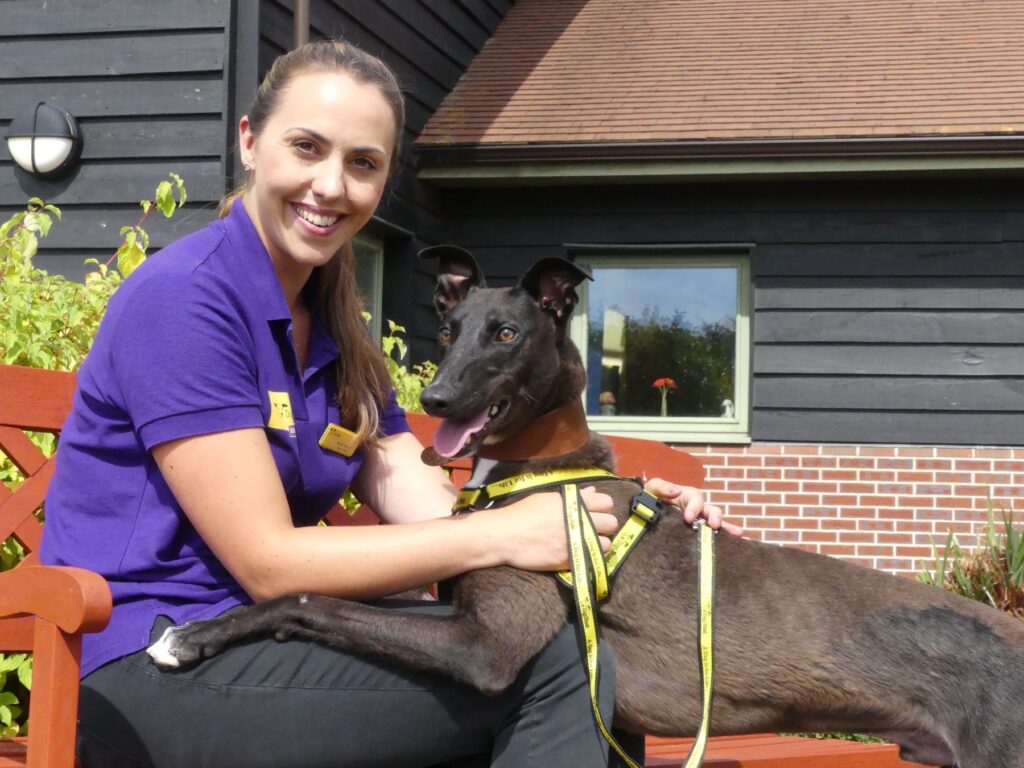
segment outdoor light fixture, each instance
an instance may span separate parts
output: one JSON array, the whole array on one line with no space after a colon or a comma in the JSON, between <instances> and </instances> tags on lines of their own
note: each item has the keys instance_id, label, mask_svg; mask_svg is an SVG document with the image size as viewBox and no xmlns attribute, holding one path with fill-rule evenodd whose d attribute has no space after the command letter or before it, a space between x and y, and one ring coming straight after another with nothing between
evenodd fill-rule
<instances>
[{"instance_id":1,"label":"outdoor light fixture","mask_svg":"<svg viewBox=\"0 0 1024 768\"><path fill-rule=\"evenodd\" d=\"M31 110L20 113L12 121L5 136L9 152L17 165L30 174L45 179L58 177L73 167L81 154L82 138L78 124L74 117L62 108L40 102Z\"/></svg>"}]
</instances>

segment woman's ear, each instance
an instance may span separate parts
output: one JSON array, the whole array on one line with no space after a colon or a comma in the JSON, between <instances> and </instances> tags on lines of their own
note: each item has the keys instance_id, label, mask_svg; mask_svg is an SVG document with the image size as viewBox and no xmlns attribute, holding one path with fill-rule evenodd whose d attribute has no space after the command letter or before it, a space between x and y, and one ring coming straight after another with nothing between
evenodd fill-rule
<instances>
[{"instance_id":1,"label":"woman's ear","mask_svg":"<svg viewBox=\"0 0 1024 768\"><path fill-rule=\"evenodd\" d=\"M256 137L252 129L249 119L247 115L243 115L239 122L239 149L242 165L248 170L252 170L255 166L254 154L254 149Z\"/></svg>"}]
</instances>

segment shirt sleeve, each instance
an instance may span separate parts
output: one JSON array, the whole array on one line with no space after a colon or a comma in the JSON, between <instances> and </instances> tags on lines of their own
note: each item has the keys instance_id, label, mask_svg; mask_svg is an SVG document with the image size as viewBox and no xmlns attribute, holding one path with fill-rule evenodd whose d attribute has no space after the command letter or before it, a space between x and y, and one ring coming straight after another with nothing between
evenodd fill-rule
<instances>
[{"instance_id":1,"label":"shirt sleeve","mask_svg":"<svg viewBox=\"0 0 1024 768\"><path fill-rule=\"evenodd\" d=\"M263 425L260 403L254 340L246 324L244 307L234 293L207 275L162 273L142 276L122 304L112 340L112 364L125 407L147 450L158 444L180 438Z\"/></svg>"},{"instance_id":2,"label":"shirt sleeve","mask_svg":"<svg viewBox=\"0 0 1024 768\"><path fill-rule=\"evenodd\" d=\"M411 432L411 429L406 418L405 411L398 405L395 391L392 390L390 398L381 415L381 432L383 436L388 436L404 432Z\"/></svg>"}]
</instances>

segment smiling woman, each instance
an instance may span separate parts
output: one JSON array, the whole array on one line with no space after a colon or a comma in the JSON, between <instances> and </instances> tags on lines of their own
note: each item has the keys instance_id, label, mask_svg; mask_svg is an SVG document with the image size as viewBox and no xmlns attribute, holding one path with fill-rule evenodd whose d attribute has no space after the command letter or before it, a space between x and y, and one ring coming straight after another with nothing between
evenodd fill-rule
<instances>
[{"instance_id":1,"label":"smiling woman","mask_svg":"<svg viewBox=\"0 0 1024 768\"><path fill-rule=\"evenodd\" d=\"M362 321L351 240L375 212L398 153L404 113L397 81L382 62L343 42L317 42L288 53L273 65L238 133L248 178L221 206L221 220L164 248L130 276L114 296L78 379L79 391L62 434L60 460L50 487L41 557L44 563L85 567L106 577L115 600L109 627L83 641L79 757L82 766L195 766L432 765L471 754L508 766L525 765L538 749L551 767L604 763L606 747L590 724L590 701L571 630L556 637L501 696L487 697L461 684L350 655L297 638L279 644L272 638L229 648L215 660L171 673L156 669L143 650L166 625L218 616L243 604L306 591L357 600L378 598L479 568L503 565L543 571L564 569L567 547L558 496L544 494L458 521L449 516L455 493L443 472L419 461L423 448L409 431L380 353ZM379 514L386 525L339 527L317 525L349 487ZM616 527L608 496L594 493L586 498L597 530L607 537ZM668 487L667 498L700 505L697 493ZM614 702L611 673L599 696L607 716ZM442 622L449 609L435 604L416 607ZM280 732L317 734L315 739L278 739Z\"/></svg>"}]
</instances>

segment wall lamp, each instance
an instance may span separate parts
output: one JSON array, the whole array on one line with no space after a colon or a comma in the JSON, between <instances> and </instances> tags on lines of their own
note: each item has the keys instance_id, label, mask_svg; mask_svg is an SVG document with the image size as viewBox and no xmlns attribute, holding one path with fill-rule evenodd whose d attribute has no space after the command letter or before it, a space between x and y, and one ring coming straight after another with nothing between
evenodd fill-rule
<instances>
[{"instance_id":1,"label":"wall lamp","mask_svg":"<svg viewBox=\"0 0 1024 768\"><path fill-rule=\"evenodd\" d=\"M32 109L24 111L14 117L5 136L8 149L15 163L25 171L40 178L51 179L62 175L74 167L80 157L83 141L78 123L70 113L59 107L40 102Z\"/></svg>"}]
</instances>

